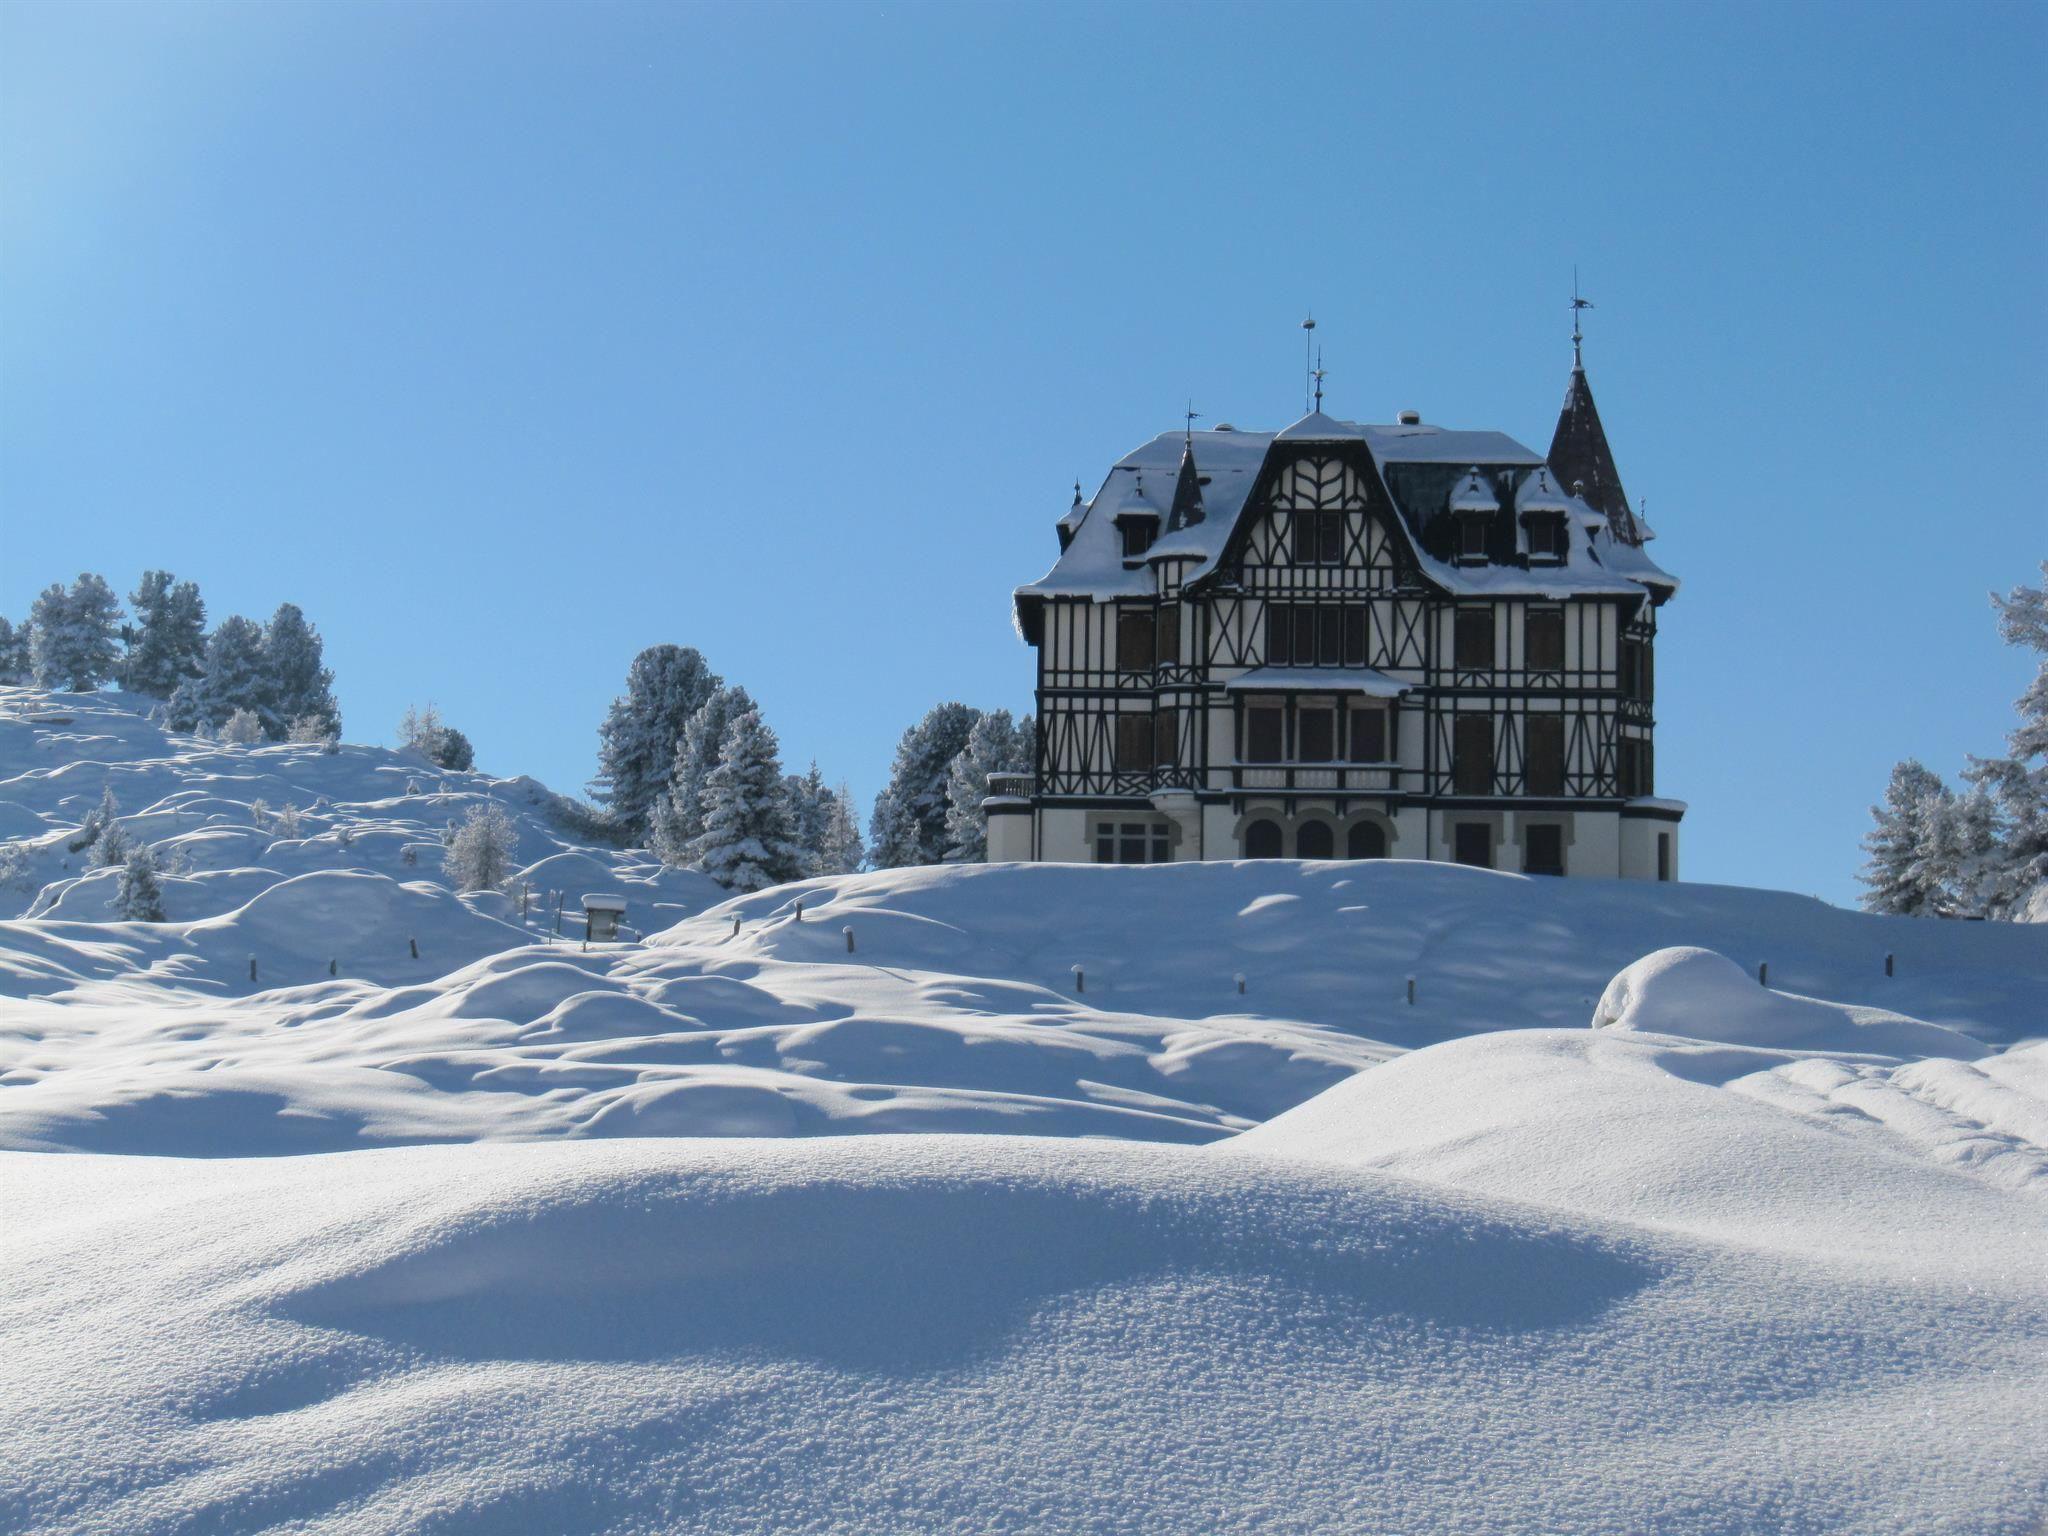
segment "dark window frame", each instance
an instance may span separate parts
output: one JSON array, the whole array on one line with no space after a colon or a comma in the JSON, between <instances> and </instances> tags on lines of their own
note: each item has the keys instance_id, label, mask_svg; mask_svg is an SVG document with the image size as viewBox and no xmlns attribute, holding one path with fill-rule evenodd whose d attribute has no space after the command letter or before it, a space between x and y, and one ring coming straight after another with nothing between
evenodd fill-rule
<instances>
[{"instance_id":1,"label":"dark window frame","mask_svg":"<svg viewBox=\"0 0 2048 1536\"><path fill-rule=\"evenodd\" d=\"M1567 749L1567 733L1563 714L1533 713L1525 717L1524 764L1526 793L1535 796L1558 797L1565 793Z\"/></svg>"},{"instance_id":2,"label":"dark window frame","mask_svg":"<svg viewBox=\"0 0 2048 1536\"><path fill-rule=\"evenodd\" d=\"M1452 776L1454 793L1461 795L1486 796L1495 793L1494 774L1495 731L1492 717L1485 714L1466 713L1453 716Z\"/></svg>"},{"instance_id":3,"label":"dark window frame","mask_svg":"<svg viewBox=\"0 0 2048 1536\"><path fill-rule=\"evenodd\" d=\"M1525 670L1533 671L1561 672L1565 669L1566 646L1565 616L1562 608L1532 607L1524 611L1523 657ZM1539 656L1539 634L1542 638L1543 655Z\"/></svg>"},{"instance_id":4,"label":"dark window frame","mask_svg":"<svg viewBox=\"0 0 2048 1536\"><path fill-rule=\"evenodd\" d=\"M1461 671L1492 671L1496 667L1497 626L1493 608L1468 607L1454 609L1452 656L1454 669ZM1482 627L1483 631L1483 659L1480 658Z\"/></svg>"},{"instance_id":5,"label":"dark window frame","mask_svg":"<svg viewBox=\"0 0 2048 1536\"><path fill-rule=\"evenodd\" d=\"M1121 672L1149 672L1157 666L1156 637L1156 616L1153 610L1126 607L1118 610L1116 634L1116 669Z\"/></svg>"},{"instance_id":6,"label":"dark window frame","mask_svg":"<svg viewBox=\"0 0 2048 1536\"><path fill-rule=\"evenodd\" d=\"M1243 711L1244 733L1239 756L1242 762L1257 764L1272 764L1284 762L1286 750L1285 709L1278 705L1247 705ZM1258 726L1270 717L1273 745L1270 755L1265 755L1260 747Z\"/></svg>"},{"instance_id":7,"label":"dark window frame","mask_svg":"<svg viewBox=\"0 0 2048 1536\"><path fill-rule=\"evenodd\" d=\"M1538 823L1525 826L1522 831L1524 855L1523 873L1544 876L1562 876L1566 873L1563 827L1555 823Z\"/></svg>"},{"instance_id":8,"label":"dark window frame","mask_svg":"<svg viewBox=\"0 0 2048 1536\"><path fill-rule=\"evenodd\" d=\"M1151 713L1123 712L1116 715L1115 770L1121 773L1146 772L1154 766L1154 750L1155 718Z\"/></svg>"}]
</instances>

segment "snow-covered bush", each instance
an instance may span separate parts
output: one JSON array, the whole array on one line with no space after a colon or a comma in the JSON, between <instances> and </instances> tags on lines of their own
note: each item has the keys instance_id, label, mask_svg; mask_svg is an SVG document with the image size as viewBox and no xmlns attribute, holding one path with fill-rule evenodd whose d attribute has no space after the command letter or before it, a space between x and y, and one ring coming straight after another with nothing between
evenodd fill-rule
<instances>
[{"instance_id":1,"label":"snow-covered bush","mask_svg":"<svg viewBox=\"0 0 2048 1536\"><path fill-rule=\"evenodd\" d=\"M954 701L937 706L905 733L898 746L888 782L877 796L871 822L871 859L878 869L943 863L948 847L948 784L952 760L963 751L981 712Z\"/></svg>"},{"instance_id":2,"label":"snow-covered bush","mask_svg":"<svg viewBox=\"0 0 2048 1536\"><path fill-rule=\"evenodd\" d=\"M507 811L494 801L473 806L463 824L452 829L445 844L443 868L459 890L469 892L501 889L512 876L517 848L517 829Z\"/></svg>"},{"instance_id":3,"label":"snow-covered bush","mask_svg":"<svg viewBox=\"0 0 2048 1536\"><path fill-rule=\"evenodd\" d=\"M114 676L119 655L117 643L121 614L117 598L104 578L94 573L82 573L69 589L54 583L36 598L30 614L31 671L38 685L86 693Z\"/></svg>"},{"instance_id":4,"label":"snow-covered bush","mask_svg":"<svg viewBox=\"0 0 2048 1536\"><path fill-rule=\"evenodd\" d=\"M320 745L332 751L338 748L338 738L323 716L309 714L299 716L291 721L285 739L293 744Z\"/></svg>"},{"instance_id":5,"label":"snow-covered bush","mask_svg":"<svg viewBox=\"0 0 2048 1536\"><path fill-rule=\"evenodd\" d=\"M415 752L437 767L452 770L466 770L473 765L473 750L465 735L446 724L432 701L423 707L409 706L399 724L400 748Z\"/></svg>"},{"instance_id":6,"label":"snow-covered bush","mask_svg":"<svg viewBox=\"0 0 2048 1536\"><path fill-rule=\"evenodd\" d=\"M21 842L9 841L0 844L0 892L27 894L35 888L27 846Z\"/></svg>"},{"instance_id":7,"label":"snow-covered bush","mask_svg":"<svg viewBox=\"0 0 2048 1536\"><path fill-rule=\"evenodd\" d=\"M78 831L66 844L67 853L77 853L95 845L103 832L118 814L118 807L110 784L104 784L101 799L83 820Z\"/></svg>"},{"instance_id":8,"label":"snow-covered bush","mask_svg":"<svg viewBox=\"0 0 2048 1536\"><path fill-rule=\"evenodd\" d=\"M278 810L276 818L276 829L282 838L294 841L302 836L303 819L301 811L293 804L288 802Z\"/></svg>"},{"instance_id":9,"label":"snow-covered bush","mask_svg":"<svg viewBox=\"0 0 2048 1536\"><path fill-rule=\"evenodd\" d=\"M265 733L261 717L253 709L239 708L231 712L220 728L220 738L223 742L234 745L253 745L263 741Z\"/></svg>"},{"instance_id":10,"label":"snow-covered bush","mask_svg":"<svg viewBox=\"0 0 2048 1536\"><path fill-rule=\"evenodd\" d=\"M758 711L750 709L732 718L721 744L720 761L706 781L703 799L704 829L692 849L692 864L729 889L747 893L804 876L807 854L794 839L775 735L762 721Z\"/></svg>"},{"instance_id":11,"label":"snow-covered bush","mask_svg":"<svg viewBox=\"0 0 2048 1536\"><path fill-rule=\"evenodd\" d=\"M452 727L443 727L436 750L430 757L437 766L449 771L466 771L472 768L474 763L474 751L472 745L463 733Z\"/></svg>"},{"instance_id":12,"label":"snow-covered bush","mask_svg":"<svg viewBox=\"0 0 2048 1536\"><path fill-rule=\"evenodd\" d=\"M126 863L133 843L117 821L108 820L103 826L92 847L89 858L89 866L96 868L115 867Z\"/></svg>"},{"instance_id":13,"label":"snow-covered bush","mask_svg":"<svg viewBox=\"0 0 2048 1536\"><path fill-rule=\"evenodd\" d=\"M249 801L248 808L252 823L258 830L267 828L271 812L266 800L259 797Z\"/></svg>"},{"instance_id":14,"label":"snow-covered bush","mask_svg":"<svg viewBox=\"0 0 2048 1536\"><path fill-rule=\"evenodd\" d=\"M160 922L165 920L161 889L153 856L146 845L138 845L129 850L122 864L122 871L113 905L120 918L127 921Z\"/></svg>"},{"instance_id":15,"label":"snow-covered bush","mask_svg":"<svg viewBox=\"0 0 2048 1536\"><path fill-rule=\"evenodd\" d=\"M679 745L687 724L723 684L696 649L663 643L641 651L630 665L625 694L614 700L600 728L599 768L590 791L630 841L645 842L654 834L649 820L658 796L671 792ZM695 832L685 826L684 841ZM694 801L687 801L694 816Z\"/></svg>"}]
</instances>

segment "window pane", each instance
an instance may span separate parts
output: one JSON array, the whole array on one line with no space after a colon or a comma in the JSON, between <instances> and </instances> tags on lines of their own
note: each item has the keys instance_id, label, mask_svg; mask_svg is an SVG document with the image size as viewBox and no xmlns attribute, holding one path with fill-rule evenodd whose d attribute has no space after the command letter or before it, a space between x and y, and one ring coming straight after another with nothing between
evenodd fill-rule
<instances>
[{"instance_id":1,"label":"window pane","mask_svg":"<svg viewBox=\"0 0 2048 1536\"><path fill-rule=\"evenodd\" d=\"M1455 718L1453 775L1455 793L1484 796L1492 793L1492 720L1488 716L1462 715Z\"/></svg>"},{"instance_id":2,"label":"window pane","mask_svg":"<svg viewBox=\"0 0 2048 1536\"><path fill-rule=\"evenodd\" d=\"M1564 665L1564 616L1559 610L1533 610L1527 614L1525 628L1525 666L1531 670L1561 670Z\"/></svg>"},{"instance_id":3,"label":"window pane","mask_svg":"<svg viewBox=\"0 0 2048 1536\"><path fill-rule=\"evenodd\" d=\"M1476 516L1467 516L1459 518L1459 531L1460 535L1459 550L1461 556L1483 558L1486 553L1487 527L1483 518Z\"/></svg>"},{"instance_id":4,"label":"window pane","mask_svg":"<svg viewBox=\"0 0 2048 1536\"><path fill-rule=\"evenodd\" d=\"M1302 603L1293 607L1294 623L1293 664L1297 666L1312 666L1316 664L1317 653L1316 626L1317 608Z\"/></svg>"},{"instance_id":5,"label":"window pane","mask_svg":"<svg viewBox=\"0 0 2048 1536\"><path fill-rule=\"evenodd\" d=\"M1455 616L1454 643L1454 665L1459 669L1490 670L1494 663L1494 622L1491 610L1460 610Z\"/></svg>"},{"instance_id":6,"label":"window pane","mask_svg":"<svg viewBox=\"0 0 2048 1536\"><path fill-rule=\"evenodd\" d=\"M1177 709L1167 708L1158 711L1155 716L1155 735L1154 758L1156 764L1162 766L1176 764L1179 759L1179 744L1178 735L1179 713Z\"/></svg>"},{"instance_id":7,"label":"window pane","mask_svg":"<svg viewBox=\"0 0 2048 1536\"><path fill-rule=\"evenodd\" d=\"M1243 761L1268 763L1281 761L1282 751L1283 717L1281 709L1272 707L1257 707L1246 710L1247 743Z\"/></svg>"},{"instance_id":8,"label":"window pane","mask_svg":"<svg viewBox=\"0 0 2048 1536\"><path fill-rule=\"evenodd\" d=\"M1456 825L1454 832L1454 857L1457 863L1483 868L1493 868L1491 830L1484 823L1461 823Z\"/></svg>"},{"instance_id":9,"label":"window pane","mask_svg":"<svg viewBox=\"0 0 2048 1536\"><path fill-rule=\"evenodd\" d=\"M1306 762L1326 762L1335 759L1335 710L1328 708L1303 708L1298 712L1297 721L1300 745L1299 760Z\"/></svg>"},{"instance_id":10,"label":"window pane","mask_svg":"<svg viewBox=\"0 0 2048 1536\"><path fill-rule=\"evenodd\" d=\"M1162 607L1158 612L1157 629L1156 660L1163 665L1172 664L1178 660L1180 651L1179 640L1179 606L1171 604Z\"/></svg>"},{"instance_id":11,"label":"window pane","mask_svg":"<svg viewBox=\"0 0 2048 1536\"><path fill-rule=\"evenodd\" d=\"M1309 821L1301 824L1297 831L1296 856L1302 859L1328 859L1334 857L1334 837L1331 827L1326 823L1318 821Z\"/></svg>"},{"instance_id":12,"label":"window pane","mask_svg":"<svg viewBox=\"0 0 2048 1536\"><path fill-rule=\"evenodd\" d=\"M1524 829L1524 868L1526 873L1544 875L1562 875L1564 871L1562 828L1556 825L1534 825Z\"/></svg>"},{"instance_id":13,"label":"window pane","mask_svg":"<svg viewBox=\"0 0 2048 1536\"><path fill-rule=\"evenodd\" d=\"M1147 861L1147 829L1141 824L1128 824L1123 827L1119 843L1119 862L1126 864L1141 864Z\"/></svg>"},{"instance_id":14,"label":"window pane","mask_svg":"<svg viewBox=\"0 0 2048 1536\"><path fill-rule=\"evenodd\" d=\"M1127 713L1117 716L1116 768L1121 771L1143 771L1152 767L1153 723L1151 715Z\"/></svg>"},{"instance_id":15,"label":"window pane","mask_svg":"<svg viewBox=\"0 0 2048 1536\"><path fill-rule=\"evenodd\" d=\"M1350 714L1350 730L1349 757L1351 761L1368 762L1385 761L1387 757L1386 744L1386 713L1380 707L1355 707Z\"/></svg>"},{"instance_id":16,"label":"window pane","mask_svg":"<svg viewBox=\"0 0 2048 1536\"><path fill-rule=\"evenodd\" d=\"M1118 623L1118 667L1125 671L1148 670L1153 666L1154 622L1152 614L1146 611L1130 610L1120 613Z\"/></svg>"},{"instance_id":17,"label":"window pane","mask_svg":"<svg viewBox=\"0 0 2048 1536\"><path fill-rule=\"evenodd\" d=\"M1150 846L1150 862L1162 863L1170 861L1168 830L1163 826L1155 826L1152 830Z\"/></svg>"},{"instance_id":18,"label":"window pane","mask_svg":"<svg viewBox=\"0 0 2048 1536\"><path fill-rule=\"evenodd\" d=\"M1365 607L1353 605L1343 609L1343 664L1349 666L1362 666L1366 664L1367 615Z\"/></svg>"},{"instance_id":19,"label":"window pane","mask_svg":"<svg viewBox=\"0 0 2048 1536\"><path fill-rule=\"evenodd\" d=\"M1317 660L1320 665L1333 666L1341 663L1342 629L1343 610L1333 606L1324 606L1316 609L1318 635Z\"/></svg>"},{"instance_id":20,"label":"window pane","mask_svg":"<svg viewBox=\"0 0 2048 1536\"><path fill-rule=\"evenodd\" d=\"M1289 605L1269 603L1266 609L1266 659L1268 664L1282 666L1291 664L1292 650L1292 619Z\"/></svg>"},{"instance_id":21,"label":"window pane","mask_svg":"<svg viewBox=\"0 0 2048 1536\"><path fill-rule=\"evenodd\" d=\"M1533 795L1555 796L1564 794L1565 748L1564 720L1561 715L1544 714L1527 716L1525 749L1528 792Z\"/></svg>"},{"instance_id":22,"label":"window pane","mask_svg":"<svg viewBox=\"0 0 2048 1536\"><path fill-rule=\"evenodd\" d=\"M1320 558L1323 563L1331 564L1342 563L1343 514L1333 512L1320 514Z\"/></svg>"},{"instance_id":23,"label":"window pane","mask_svg":"<svg viewBox=\"0 0 2048 1536\"><path fill-rule=\"evenodd\" d=\"M1143 555L1149 548L1153 541L1155 526L1150 519L1134 518L1122 525L1123 535L1123 552L1126 558L1135 558Z\"/></svg>"},{"instance_id":24,"label":"window pane","mask_svg":"<svg viewBox=\"0 0 2048 1536\"><path fill-rule=\"evenodd\" d=\"M1291 526L1292 558L1296 564L1314 563L1317 551L1317 530L1315 524L1315 514L1298 512L1292 515Z\"/></svg>"},{"instance_id":25,"label":"window pane","mask_svg":"<svg viewBox=\"0 0 2048 1536\"><path fill-rule=\"evenodd\" d=\"M1106 864L1115 863L1115 838L1109 827L1105 825L1098 829L1095 847L1096 862Z\"/></svg>"}]
</instances>

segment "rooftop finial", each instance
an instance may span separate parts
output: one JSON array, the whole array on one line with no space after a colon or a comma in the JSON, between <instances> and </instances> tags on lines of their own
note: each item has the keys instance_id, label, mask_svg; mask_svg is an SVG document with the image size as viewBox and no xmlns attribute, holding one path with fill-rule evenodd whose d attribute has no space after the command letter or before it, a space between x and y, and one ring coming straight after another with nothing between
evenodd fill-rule
<instances>
[{"instance_id":1,"label":"rooftop finial","mask_svg":"<svg viewBox=\"0 0 2048 1536\"><path fill-rule=\"evenodd\" d=\"M1583 371L1582 354L1582 337L1579 312L1594 307L1592 302L1581 297L1578 290L1578 271L1575 264L1574 271L1573 294L1571 305L1573 315L1573 326L1572 339L1574 351L1574 371Z\"/></svg>"},{"instance_id":2,"label":"rooftop finial","mask_svg":"<svg viewBox=\"0 0 2048 1536\"><path fill-rule=\"evenodd\" d=\"M1322 354L1319 347L1316 354L1316 364L1312 374L1314 385L1314 408L1318 413L1322 410L1323 382L1327 372L1322 365Z\"/></svg>"},{"instance_id":3,"label":"rooftop finial","mask_svg":"<svg viewBox=\"0 0 2048 1536\"><path fill-rule=\"evenodd\" d=\"M1081 484L1078 479L1074 483L1074 505L1079 506L1082 500Z\"/></svg>"},{"instance_id":4,"label":"rooftop finial","mask_svg":"<svg viewBox=\"0 0 2048 1536\"><path fill-rule=\"evenodd\" d=\"M1312 355L1313 335L1316 324L1311 313L1302 323L1305 334L1304 353L1305 382L1304 401L1304 411L1306 415L1309 408L1310 385L1313 375Z\"/></svg>"},{"instance_id":5,"label":"rooftop finial","mask_svg":"<svg viewBox=\"0 0 2048 1536\"><path fill-rule=\"evenodd\" d=\"M1187 448L1191 451L1193 422L1201 418L1201 414L1193 410L1191 398L1185 413L1186 424L1185 439Z\"/></svg>"}]
</instances>

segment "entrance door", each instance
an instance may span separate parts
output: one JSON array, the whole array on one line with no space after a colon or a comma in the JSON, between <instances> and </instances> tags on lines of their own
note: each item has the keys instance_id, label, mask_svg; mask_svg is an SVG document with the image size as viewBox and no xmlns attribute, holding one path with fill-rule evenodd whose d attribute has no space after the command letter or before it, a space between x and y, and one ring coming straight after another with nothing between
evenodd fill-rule
<instances>
[{"instance_id":1,"label":"entrance door","mask_svg":"<svg viewBox=\"0 0 2048 1536\"><path fill-rule=\"evenodd\" d=\"M1489 869L1493 867L1492 832L1487 823L1457 823L1454 828L1454 859L1460 864Z\"/></svg>"}]
</instances>

